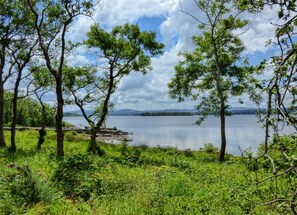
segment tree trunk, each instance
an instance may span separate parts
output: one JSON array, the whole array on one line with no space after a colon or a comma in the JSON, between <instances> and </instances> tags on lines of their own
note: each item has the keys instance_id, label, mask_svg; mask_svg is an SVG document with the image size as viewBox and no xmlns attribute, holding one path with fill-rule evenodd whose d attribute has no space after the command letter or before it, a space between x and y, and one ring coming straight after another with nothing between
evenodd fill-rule
<instances>
[{"instance_id":1,"label":"tree trunk","mask_svg":"<svg viewBox=\"0 0 297 215\"><path fill-rule=\"evenodd\" d=\"M269 86L268 96L267 109L266 113L265 126L265 136L264 149L264 153L266 154L268 150L269 133L270 122L270 118L272 109L272 91Z\"/></svg>"},{"instance_id":2,"label":"tree trunk","mask_svg":"<svg viewBox=\"0 0 297 215\"><path fill-rule=\"evenodd\" d=\"M21 80L22 72L20 71L19 70L17 78L15 83L14 92L12 103L12 114L11 131L11 143L10 150L14 152L16 151L16 146L15 137L16 133L17 115L17 109L18 91L19 85Z\"/></svg>"},{"instance_id":3,"label":"tree trunk","mask_svg":"<svg viewBox=\"0 0 297 215\"><path fill-rule=\"evenodd\" d=\"M2 80L2 71L0 71L1 74L0 75L1 76L0 79L0 147L6 147L6 144L4 136L4 92Z\"/></svg>"},{"instance_id":4,"label":"tree trunk","mask_svg":"<svg viewBox=\"0 0 297 215\"><path fill-rule=\"evenodd\" d=\"M56 121L56 125L57 143L57 158L60 159L63 157L64 157L64 145L63 147L64 134L62 125L63 115L63 108L64 102L63 98L62 85L62 79L60 75L58 75L55 77L56 83L56 92L57 102Z\"/></svg>"},{"instance_id":5,"label":"tree trunk","mask_svg":"<svg viewBox=\"0 0 297 215\"><path fill-rule=\"evenodd\" d=\"M224 100L221 100L220 113L221 132L221 145L219 161L222 162L223 162L225 158L226 145L226 141L225 124L225 104Z\"/></svg>"},{"instance_id":6,"label":"tree trunk","mask_svg":"<svg viewBox=\"0 0 297 215\"><path fill-rule=\"evenodd\" d=\"M109 76L109 81L108 90L103 104L102 113L100 118L96 126L100 129L105 121L106 117L108 113L108 108L109 102L112 92L114 85L113 68L111 63L111 66Z\"/></svg>"},{"instance_id":7,"label":"tree trunk","mask_svg":"<svg viewBox=\"0 0 297 215\"><path fill-rule=\"evenodd\" d=\"M216 89L219 97L220 103L220 113L221 133L221 146L219 160L221 162L223 162L225 157L226 146L226 142L225 123L225 100L222 87L221 84L221 67L220 67L218 51L216 40L214 38L214 29L212 25L212 39L214 46L214 51L216 70L215 78L216 80Z\"/></svg>"},{"instance_id":8,"label":"tree trunk","mask_svg":"<svg viewBox=\"0 0 297 215\"><path fill-rule=\"evenodd\" d=\"M91 129L91 144L90 142L91 146L91 152L94 154L92 155L96 155L96 151L97 147L96 138L97 130L95 126L94 125Z\"/></svg>"},{"instance_id":9,"label":"tree trunk","mask_svg":"<svg viewBox=\"0 0 297 215\"><path fill-rule=\"evenodd\" d=\"M5 46L2 45L1 47L0 56L0 61L1 65L0 70L0 147L6 147L6 144L4 136L4 103L5 105L4 98L4 90L3 75L3 71L5 63Z\"/></svg>"},{"instance_id":10,"label":"tree trunk","mask_svg":"<svg viewBox=\"0 0 297 215\"><path fill-rule=\"evenodd\" d=\"M16 89L15 90L14 95L12 103L12 113L11 130L11 142L10 151L14 152L16 151L16 147L15 138L16 132L17 116L17 99L18 93Z\"/></svg>"},{"instance_id":11,"label":"tree trunk","mask_svg":"<svg viewBox=\"0 0 297 215\"><path fill-rule=\"evenodd\" d=\"M42 127L39 131L39 137L37 147L38 150L41 150L41 146L45 141L46 132L45 128L46 122L46 111L44 103L43 104L42 99L39 95L38 97L38 93L35 92L36 97L37 97L42 108Z\"/></svg>"}]
</instances>

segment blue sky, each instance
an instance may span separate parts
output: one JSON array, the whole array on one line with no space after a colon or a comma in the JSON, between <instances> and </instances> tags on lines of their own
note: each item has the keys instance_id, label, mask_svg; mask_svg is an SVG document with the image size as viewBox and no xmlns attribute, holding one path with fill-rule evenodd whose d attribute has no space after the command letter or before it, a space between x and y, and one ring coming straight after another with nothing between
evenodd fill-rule
<instances>
[{"instance_id":1,"label":"blue sky","mask_svg":"<svg viewBox=\"0 0 297 215\"><path fill-rule=\"evenodd\" d=\"M77 41L82 40L86 38L86 33L91 25L95 22L99 23L109 29L117 25L128 23L138 23L142 30L152 30L157 32L157 40L166 44L165 53L161 56L152 59L152 64L153 70L146 75L134 73L123 79L117 91L112 97L112 101L115 105L115 109L135 109L139 110L181 108L193 108L197 103L190 100L182 103L178 103L168 97L168 90L167 85L174 74L174 67L182 58L177 54L182 51L189 51L193 50L192 36L199 34L196 21L180 11L180 4L182 4L184 10L192 14L197 14L197 17L203 19L202 14L195 5L194 1L190 0L110 0L104 2L103 8L95 14L93 18L84 17L80 17L70 30L69 39ZM252 15L247 13L242 15L242 18L250 20L249 26L245 34L241 35L241 38L244 42L247 48L244 55L250 58L251 64L258 64L263 58L267 58L276 54L277 50L266 45L266 41L272 37L275 27L269 23L277 21L277 14L275 9L266 8L263 13ZM77 56L70 57L69 61L85 63L93 63L84 54L85 50L81 50ZM244 106L249 107L255 106L245 96L241 98L245 101ZM231 105L235 107L241 106L235 99L231 99ZM75 106L67 106L66 110L78 109ZM264 76L269 76L270 71L266 71Z\"/></svg>"}]
</instances>

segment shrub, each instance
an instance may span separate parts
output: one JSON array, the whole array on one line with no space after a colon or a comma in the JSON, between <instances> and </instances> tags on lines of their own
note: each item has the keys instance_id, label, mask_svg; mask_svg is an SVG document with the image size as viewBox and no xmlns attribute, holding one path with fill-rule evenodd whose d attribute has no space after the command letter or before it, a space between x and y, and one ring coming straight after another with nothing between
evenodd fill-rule
<instances>
[{"instance_id":1,"label":"shrub","mask_svg":"<svg viewBox=\"0 0 297 215\"><path fill-rule=\"evenodd\" d=\"M53 180L57 182L59 187L64 193L68 197L74 199L80 198L84 200L89 200L90 196L93 189L92 184L91 177L90 177L94 170L92 158L90 156L82 155L73 155L61 161L58 166L54 173Z\"/></svg>"},{"instance_id":2,"label":"shrub","mask_svg":"<svg viewBox=\"0 0 297 215\"><path fill-rule=\"evenodd\" d=\"M15 166L13 163L10 167L10 171L5 175L3 174L0 178L0 214L20 214L30 208L34 205L44 200L44 195L40 185L41 183L34 178L30 168L26 165L20 166Z\"/></svg>"},{"instance_id":3,"label":"shrub","mask_svg":"<svg viewBox=\"0 0 297 215\"><path fill-rule=\"evenodd\" d=\"M132 167L136 166L136 165L140 164L140 158L141 154L140 150L136 148L132 148L130 151L126 143L123 143L121 149L121 153L120 157L115 158L115 161L121 164L126 165Z\"/></svg>"},{"instance_id":4,"label":"shrub","mask_svg":"<svg viewBox=\"0 0 297 215\"><path fill-rule=\"evenodd\" d=\"M106 153L100 146L96 144L96 149L98 156L102 156L106 154ZM87 150L87 152L92 152L92 148L91 144L89 144Z\"/></svg>"},{"instance_id":5,"label":"shrub","mask_svg":"<svg viewBox=\"0 0 297 215\"><path fill-rule=\"evenodd\" d=\"M204 143L204 148L203 148L205 152L209 153L213 153L218 152L218 148L211 143L206 143L205 145Z\"/></svg>"},{"instance_id":6,"label":"shrub","mask_svg":"<svg viewBox=\"0 0 297 215\"><path fill-rule=\"evenodd\" d=\"M36 181L33 177L31 171L27 165L24 165L24 166L16 168L17 172L9 175L6 178L6 184L7 184L10 191L11 196L15 199L18 204L23 205L32 205L38 203L40 200L40 191L38 190Z\"/></svg>"},{"instance_id":7,"label":"shrub","mask_svg":"<svg viewBox=\"0 0 297 215\"><path fill-rule=\"evenodd\" d=\"M194 157L194 153L189 149L184 150L183 152L186 157Z\"/></svg>"}]
</instances>

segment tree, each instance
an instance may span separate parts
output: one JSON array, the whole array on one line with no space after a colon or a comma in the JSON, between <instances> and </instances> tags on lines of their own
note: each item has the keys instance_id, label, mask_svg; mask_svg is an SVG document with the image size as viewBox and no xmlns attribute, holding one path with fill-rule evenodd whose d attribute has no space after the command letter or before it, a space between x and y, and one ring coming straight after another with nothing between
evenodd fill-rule
<instances>
[{"instance_id":1,"label":"tree","mask_svg":"<svg viewBox=\"0 0 297 215\"><path fill-rule=\"evenodd\" d=\"M46 134L46 130L45 128L49 119L48 113L48 109L44 101L43 101L45 94L46 96L49 92L53 91L54 85L54 79L52 75L48 72L46 67L44 66L38 66L34 65L30 67L30 71L31 70L33 75L34 93L41 107L42 117L42 125L40 130L39 131L39 137L37 145L37 149L41 151L41 145L44 143Z\"/></svg>"},{"instance_id":2,"label":"tree","mask_svg":"<svg viewBox=\"0 0 297 215\"><path fill-rule=\"evenodd\" d=\"M8 48L17 43L24 32L27 28L29 17L27 11L24 6L24 1L20 0L10 1L0 0L0 147L5 147L6 145L4 137L4 132L3 128L4 124L4 102L5 104L4 97L4 86L6 82L13 73L14 63L9 64L7 58L8 52Z\"/></svg>"},{"instance_id":3,"label":"tree","mask_svg":"<svg viewBox=\"0 0 297 215\"><path fill-rule=\"evenodd\" d=\"M14 65L14 69L16 73L14 83L14 90L13 88L14 93L12 101L12 111L11 132L11 142L10 151L16 152L16 146L15 139L17 119L17 107L19 96L19 88L21 81L31 75L30 73L23 75L24 70L30 61L34 54L34 49L38 42L33 36L33 32L29 25L23 30L22 35L19 35L18 41L15 41L13 45L9 49L8 53L10 56L10 65ZM30 21L25 21L28 23Z\"/></svg>"},{"instance_id":4,"label":"tree","mask_svg":"<svg viewBox=\"0 0 297 215\"><path fill-rule=\"evenodd\" d=\"M96 154L96 134L100 129L105 121L108 113L109 108L111 105L110 100L118 85L123 77L129 75L132 71L136 72L140 72L144 74L151 69L150 65L152 56L156 56L162 53L164 45L156 41L156 36L155 32L145 31L141 31L137 25L129 24L114 27L111 32L107 32L96 23L87 34L88 38L85 42L86 45L97 53L99 52L100 61L105 63L101 65L98 71L87 67L75 68L68 68L66 74L66 86L73 102L79 107L84 117L92 128L91 135L91 151ZM85 106L89 104L95 104L96 108L91 115L86 115Z\"/></svg>"},{"instance_id":5,"label":"tree","mask_svg":"<svg viewBox=\"0 0 297 215\"><path fill-rule=\"evenodd\" d=\"M268 183L271 190L269 194L265 193L267 197L263 199L262 204L269 205L273 205L283 214L297 214L297 184L295 180L297 176L296 139L296 135L285 135L281 134L282 128L289 126L294 129L296 134L297 128L297 102L296 98L297 92L297 54L296 39L297 13L296 0L284 0L280 1L266 0L260 0L250 1L239 0L238 4L241 9L246 9L253 11L261 12L265 6L279 9L277 10L278 19L271 23L276 27L275 33L271 35L271 40L266 43L278 49L278 55L273 57L267 61L266 59L262 62L262 66L273 71L272 76L268 78L261 87L263 90L263 94L267 94L267 110L264 117L265 125L265 143L264 147L252 161L258 164L263 164L264 168L258 165L257 169L266 171L272 174L268 178L257 179L256 184L258 190L260 186L266 187ZM285 183L286 191L281 193L280 183Z\"/></svg>"},{"instance_id":6,"label":"tree","mask_svg":"<svg viewBox=\"0 0 297 215\"><path fill-rule=\"evenodd\" d=\"M38 1L26 0L26 1L32 12L35 18L35 29L37 33L40 48L42 53L48 70L55 80L55 87L57 103L56 120L57 144L57 158L60 158L64 156L64 147L63 143L64 137L62 125L63 113L63 107L64 103L62 86L63 84L63 71L65 64L65 60L68 49L66 35L67 31L75 19L77 17L81 15L91 16L95 9L95 5L99 5L100 0L94 4L92 0L86 0L82 1L78 0L61 0L63 1L42 0Z\"/></svg>"},{"instance_id":7,"label":"tree","mask_svg":"<svg viewBox=\"0 0 297 215\"><path fill-rule=\"evenodd\" d=\"M192 53L187 52L181 53L185 60L178 63L175 67L175 75L169 84L169 93L172 98L183 101L185 97L190 97L194 100L199 100L199 105L197 105L197 109L201 116L197 123L198 125L210 114L220 117L221 131L221 145L219 161L224 161L226 146L225 121L226 116L229 115L228 109L230 108L228 101L231 96L239 96L246 92L249 88L249 83L254 81L252 77L253 68L248 66L246 59L242 59L241 55L245 48L240 38L233 33L236 30L244 28L247 24L247 21L243 21L238 18L240 12L235 13L235 9L231 0L217 0L195 1L196 5L205 16L207 20L200 20L191 14L199 23L199 27L202 31L201 35L193 37L193 41L197 47Z\"/></svg>"}]
</instances>

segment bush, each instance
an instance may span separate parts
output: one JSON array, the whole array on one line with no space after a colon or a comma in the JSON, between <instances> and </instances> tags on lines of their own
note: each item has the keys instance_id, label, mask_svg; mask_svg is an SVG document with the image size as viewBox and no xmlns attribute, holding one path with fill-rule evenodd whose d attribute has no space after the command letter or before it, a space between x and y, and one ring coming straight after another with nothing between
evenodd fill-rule
<instances>
[{"instance_id":1,"label":"bush","mask_svg":"<svg viewBox=\"0 0 297 215\"><path fill-rule=\"evenodd\" d=\"M140 164L140 158L141 154L140 150L136 148L131 148L134 150L129 150L126 143L123 143L121 149L121 156L116 158L115 157L115 161L121 164L126 165L132 167L136 166L136 165Z\"/></svg>"},{"instance_id":2,"label":"bush","mask_svg":"<svg viewBox=\"0 0 297 215\"><path fill-rule=\"evenodd\" d=\"M22 167L11 165L10 167L11 169L9 173L0 177L0 214L18 214L22 213L36 204L43 200L43 195L42 191L38 185L40 185L40 182L36 180L33 176L31 171L27 165L21 166Z\"/></svg>"},{"instance_id":3,"label":"bush","mask_svg":"<svg viewBox=\"0 0 297 215\"><path fill-rule=\"evenodd\" d=\"M98 156L102 156L106 154L106 153L100 146L96 144L96 149ZM87 150L87 152L92 152L92 148L91 144L89 144Z\"/></svg>"},{"instance_id":4,"label":"bush","mask_svg":"<svg viewBox=\"0 0 297 215\"><path fill-rule=\"evenodd\" d=\"M204 148L203 148L205 152L210 153L214 153L218 152L218 148L211 143L206 143L205 145L204 143Z\"/></svg>"},{"instance_id":5,"label":"bush","mask_svg":"<svg viewBox=\"0 0 297 215\"><path fill-rule=\"evenodd\" d=\"M59 188L63 191L66 196L72 199L80 198L84 200L89 200L90 196L93 189L92 185L91 176L94 170L92 158L90 156L82 155L73 155L61 161L58 166L54 173L53 180L58 183Z\"/></svg>"},{"instance_id":6,"label":"bush","mask_svg":"<svg viewBox=\"0 0 297 215\"><path fill-rule=\"evenodd\" d=\"M186 157L194 157L194 153L189 149L184 150L183 152Z\"/></svg>"}]
</instances>

